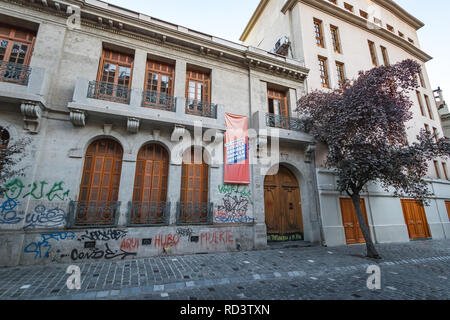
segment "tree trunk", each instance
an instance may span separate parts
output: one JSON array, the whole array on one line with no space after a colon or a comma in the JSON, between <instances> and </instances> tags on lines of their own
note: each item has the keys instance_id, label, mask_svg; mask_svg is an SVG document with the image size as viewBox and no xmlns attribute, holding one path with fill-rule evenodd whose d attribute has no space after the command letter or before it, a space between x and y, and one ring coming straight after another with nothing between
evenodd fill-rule
<instances>
[{"instance_id":1,"label":"tree trunk","mask_svg":"<svg viewBox=\"0 0 450 320\"><path fill-rule=\"evenodd\" d=\"M366 242L367 250L367 254L368 258L381 259L381 257L378 253L371 238L369 229L365 218L364 217L361 207L361 199L359 193L356 193L352 195L352 199L354 207L355 208L359 224L363 235Z\"/></svg>"}]
</instances>

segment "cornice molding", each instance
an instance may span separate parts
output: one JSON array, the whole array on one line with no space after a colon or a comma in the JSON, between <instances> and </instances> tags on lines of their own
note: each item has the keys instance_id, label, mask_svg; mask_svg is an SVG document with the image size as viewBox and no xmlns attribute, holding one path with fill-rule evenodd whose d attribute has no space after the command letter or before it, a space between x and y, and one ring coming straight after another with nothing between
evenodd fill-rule
<instances>
[{"instance_id":1,"label":"cornice molding","mask_svg":"<svg viewBox=\"0 0 450 320\"><path fill-rule=\"evenodd\" d=\"M85 0L71 0L67 1L51 0L44 1L40 0L0 0L1 1L43 12L51 13L53 15L68 17L67 10L68 6L78 6L81 10L81 25L145 42L168 47L177 50L219 61L246 69L252 66L260 71L271 74L278 70L277 76L297 81L304 80L309 72L300 62L280 56L276 56L262 50L227 41L197 32L186 32L180 31L178 26L162 21L165 25L141 19L140 14L124 9L118 8L123 11L116 11L95 5ZM156 19L149 20L160 21Z\"/></svg>"},{"instance_id":2,"label":"cornice molding","mask_svg":"<svg viewBox=\"0 0 450 320\"><path fill-rule=\"evenodd\" d=\"M311 0L288 0L282 9L284 14L289 10L293 9L298 2L301 2L329 14L355 25L368 32L378 36L396 45L417 58L423 62L431 61L432 57L417 47L406 40L401 38L389 31L376 25L365 19L347 11L342 8L325 1ZM376 0L382 2L393 2L386 0Z\"/></svg>"}]
</instances>

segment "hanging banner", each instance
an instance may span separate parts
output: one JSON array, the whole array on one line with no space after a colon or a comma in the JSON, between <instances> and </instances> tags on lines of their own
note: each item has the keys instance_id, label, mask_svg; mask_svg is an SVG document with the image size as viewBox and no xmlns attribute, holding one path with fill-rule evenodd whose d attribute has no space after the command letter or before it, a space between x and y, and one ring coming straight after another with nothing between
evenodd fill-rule
<instances>
[{"instance_id":1,"label":"hanging banner","mask_svg":"<svg viewBox=\"0 0 450 320\"><path fill-rule=\"evenodd\" d=\"M224 151L225 162L224 171L224 183L235 184L250 184L249 155L248 121L248 117L235 115L226 113L225 116L226 127Z\"/></svg>"}]
</instances>

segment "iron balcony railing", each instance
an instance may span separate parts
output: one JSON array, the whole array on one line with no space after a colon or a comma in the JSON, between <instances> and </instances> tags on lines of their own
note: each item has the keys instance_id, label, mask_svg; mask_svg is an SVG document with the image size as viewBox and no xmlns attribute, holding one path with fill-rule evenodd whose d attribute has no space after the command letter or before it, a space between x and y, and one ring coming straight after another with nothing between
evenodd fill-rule
<instances>
[{"instance_id":1,"label":"iron balcony railing","mask_svg":"<svg viewBox=\"0 0 450 320\"><path fill-rule=\"evenodd\" d=\"M305 128L303 124L299 119L267 113L266 116L266 126L268 127L277 128L295 131L304 132Z\"/></svg>"},{"instance_id":2,"label":"iron balcony railing","mask_svg":"<svg viewBox=\"0 0 450 320\"><path fill-rule=\"evenodd\" d=\"M186 102L186 113L188 114L217 119L217 105L202 101L191 99L187 99Z\"/></svg>"},{"instance_id":3,"label":"iron balcony railing","mask_svg":"<svg viewBox=\"0 0 450 320\"><path fill-rule=\"evenodd\" d=\"M7 62L0 62L0 82L10 82L18 84L27 86L31 72L31 68L25 65Z\"/></svg>"},{"instance_id":4,"label":"iron balcony railing","mask_svg":"<svg viewBox=\"0 0 450 320\"><path fill-rule=\"evenodd\" d=\"M213 203L185 203L177 202L177 212L176 221L177 225L208 225L213 223Z\"/></svg>"},{"instance_id":5,"label":"iron balcony railing","mask_svg":"<svg viewBox=\"0 0 450 320\"><path fill-rule=\"evenodd\" d=\"M128 202L128 215L127 220L130 227L157 226L165 226L169 225L170 219L170 208L171 206L169 202Z\"/></svg>"},{"instance_id":6,"label":"iron balcony railing","mask_svg":"<svg viewBox=\"0 0 450 320\"><path fill-rule=\"evenodd\" d=\"M143 93L143 101L142 106L144 107L164 110L168 111L175 112L175 97L164 94L151 91L146 91L144 92Z\"/></svg>"},{"instance_id":7,"label":"iron balcony railing","mask_svg":"<svg viewBox=\"0 0 450 320\"><path fill-rule=\"evenodd\" d=\"M120 103L126 104L130 104L131 89L125 86L119 85L103 82L94 81L90 81L89 84L87 97L89 98L103 100Z\"/></svg>"},{"instance_id":8,"label":"iron balcony railing","mask_svg":"<svg viewBox=\"0 0 450 320\"><path fill-rule=\"evenodd\" d=\"M71 201L69 205L69 226L75 228L81 228L92 227L96 228L109 227L114 227L118 225L119 213L121 202L107 201Z\"/></svg>"}]
</instances>

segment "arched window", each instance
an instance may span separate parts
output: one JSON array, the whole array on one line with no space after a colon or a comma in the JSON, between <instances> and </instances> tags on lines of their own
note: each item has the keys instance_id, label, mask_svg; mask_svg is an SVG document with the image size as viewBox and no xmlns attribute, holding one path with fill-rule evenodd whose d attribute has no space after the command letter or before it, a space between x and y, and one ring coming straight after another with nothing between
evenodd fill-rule
<instances>
[{"instance_id":1,"label":"arched window","mask_svg":"<svg viewBox=\"0 0 450 320\"><path fill-rule=\"evenodd\" d=\"M130 225L155 225L167 223L168 213L167 196L169 157L167 150L158 144L146 144L139 152L137 160L133 198L130 220Z\"/></svg>"},{"instance_id":2,"label":"arched window","mask_svg":"<svg viewBox=\"0 0 450 320\"><path fill-rule=\"evenodd\" d=\"M118 197L122 164L123 150L119 143L110 139L103 139L93 142L87 149L79 196L79 203L77 208L76 223L77 226L100 225L115 225L117 217L119 204L117 203Z\"/></svg>"},{"instance_id":3,"label":"arched window","mask_svg":"<svg viewBox=\"0 0 450 320\"><path fill-rule=\"evenodd\" d=\"M208 223L210 216L210 206L208 202L209 166L202 160L196 159L195 154L196 153L194 148L190 148L184 153L183 160L181 182L181 201L178 210L178 222L182 224L195 224ZM203 150L197 153L203 155Z\"/></svg>"}]
</instances>

